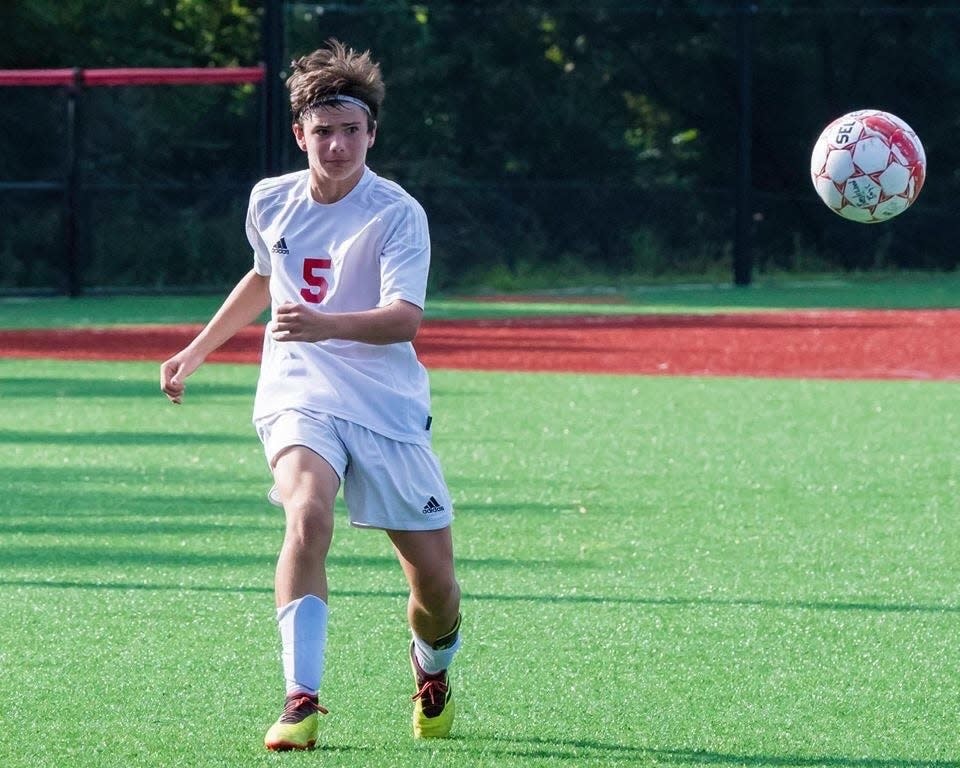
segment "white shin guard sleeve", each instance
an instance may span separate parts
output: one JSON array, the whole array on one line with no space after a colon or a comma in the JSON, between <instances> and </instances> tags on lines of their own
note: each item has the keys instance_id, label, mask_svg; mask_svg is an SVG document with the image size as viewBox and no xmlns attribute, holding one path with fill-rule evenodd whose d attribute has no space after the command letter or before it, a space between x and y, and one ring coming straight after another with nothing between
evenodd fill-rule
<instances>
[{"instance_id":1,"label":"white shin guard sleeve","mask_svg":"<svg viewBox=\"0 0 960 768\"><path fill-rule=\"evenodd\" d=\"M281 639L281 656L287 694L302 692L313 695L318 692L323 675L328 611L326 603L317 596L308 595L291 602L278 609L277 617Z\"/></svg>"}]
</instances>

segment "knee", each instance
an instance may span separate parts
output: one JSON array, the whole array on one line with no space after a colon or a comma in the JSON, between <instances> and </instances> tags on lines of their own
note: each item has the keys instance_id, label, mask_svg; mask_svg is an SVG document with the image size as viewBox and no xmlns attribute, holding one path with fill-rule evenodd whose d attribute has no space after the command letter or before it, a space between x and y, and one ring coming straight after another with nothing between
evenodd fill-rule
<instances>
[{"instance_id":1,"label":"knee","mask_svg":"<svg viewBox=\"0 0 960 768\"><path fill-rule=\"evenodd\" d=\"M448 589L448 604L459 606L460 602L461 592L460 586L458 582L455 578L452 578Z\"/></svg>"},{"instance_id":2,"label":"knee","mask_svg":"<svg viewBox=\"0 0 960 768\"><path fill-rule=\"evenodd\" d=\"M333 510L325 505L314 502L299 503L292 501L289 506L285 505L287 520L285 539L287 544L299 550L310 551L316 553L326 553L332 539L333 527Z\"/></svg>"},{"instance_id":3,"label":"knee","mask_svg":"<svg viewBox=\"0 0 960 768\"><path fill-rule=\"evenodd\" d=\"M419 585L415 596L428 613L442 615L459 610L461 590L458 581L451 575L448 579L441 579L431 580Z\"/></svg>"}]
</instances>

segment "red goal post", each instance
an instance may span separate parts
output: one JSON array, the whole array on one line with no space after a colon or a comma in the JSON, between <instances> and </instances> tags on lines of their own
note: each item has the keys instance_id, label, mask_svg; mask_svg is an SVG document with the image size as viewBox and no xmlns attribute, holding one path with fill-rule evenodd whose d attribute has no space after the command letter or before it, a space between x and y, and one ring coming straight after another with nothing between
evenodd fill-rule
<instances>
[{"instance_id":1,"label":"red goal post","mask_svg":"<svg viewBox=\"0 0 960 768\"><path fill-rule=\"evenodd\" d=\"M74 86L83 87L116 86L250 84L262 82L265 76L265 69L261 66L251 67L216 67L132 68L13 69L0 70L0 86Z\"/></svg>"}]
</instances>

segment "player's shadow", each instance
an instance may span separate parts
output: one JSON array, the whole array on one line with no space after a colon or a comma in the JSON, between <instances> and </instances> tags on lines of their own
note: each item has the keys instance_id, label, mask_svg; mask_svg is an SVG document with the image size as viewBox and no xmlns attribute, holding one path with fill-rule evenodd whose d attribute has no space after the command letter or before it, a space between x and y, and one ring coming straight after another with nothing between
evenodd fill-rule
<instances>
[{"instance_id":1,"label":"player's shadow","mask_svg":"<svg viewBox=\"0 0 960 768\"><path fill-rule=\"evenodd\" d=\"M948 604L932 604L815 600L779 600L755 598L677 597L648 597L640 595L611 595L607 596L582 594L564 595L536 594L495 594L471 593L470 599L477 601L508 602L539 602L677 607L713 606L735 608L761 608L791 610L799 609L818 611L858 611L884 613L932 613L937 614L960 613L960 605Z\"/></svg>"},{"instance_id":2,"label":"player's shadow","mask_svg":"<svg viewBox=\"0 0 960 768\"><path fill-rule=\"evenodd\" d=\"M548 739L540 737L510 737L507 742L499 741L489 751L498 751L506 758L564 759L576 762L585 760L585 751L613 759L623 758L668 763L675 766L700 766L719 765L799 767L828 766L834 768L960 768L960 760L941 760L890 758L848 757L840 755L821 755L817 756L740 754L681 748L661 748L634 746L589 739Z\"/></svg>"}]
</instances>

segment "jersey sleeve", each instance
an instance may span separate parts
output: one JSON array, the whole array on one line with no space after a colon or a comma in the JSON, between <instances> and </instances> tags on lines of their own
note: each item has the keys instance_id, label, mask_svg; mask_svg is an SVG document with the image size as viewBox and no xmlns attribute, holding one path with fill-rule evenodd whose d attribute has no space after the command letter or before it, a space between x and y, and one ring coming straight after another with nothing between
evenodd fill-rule
<instances>
[{"instance_id":1,"label":"jersey sleeve","mask_svg":"<svg viewBox=\"0 0 960 768\"><path fill-rule=\"evenodd\" d=\"M255 272L262 276L269 276L272 269L270 251L263 239L257 221L257 210L258 190L256 186L250 196L245 225L247 238L253 250Z\"/></svg>"},{"instance_id":2,"label":"jersey sleeve","mask_svg":"<svg viewBox=\"0 0 960 768\"><path fill-rule=\"evenodd\" d=\"M400 211L394 226L384 244L380 259L381 286L379 306L386 306L399 299L424 308L430 261L430 241L427 217L422 207L414 199L409 199Z\"/></svg>"}]
</instances>

